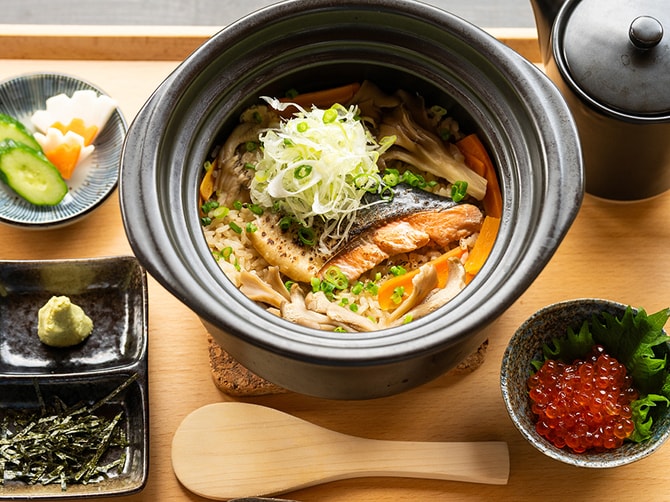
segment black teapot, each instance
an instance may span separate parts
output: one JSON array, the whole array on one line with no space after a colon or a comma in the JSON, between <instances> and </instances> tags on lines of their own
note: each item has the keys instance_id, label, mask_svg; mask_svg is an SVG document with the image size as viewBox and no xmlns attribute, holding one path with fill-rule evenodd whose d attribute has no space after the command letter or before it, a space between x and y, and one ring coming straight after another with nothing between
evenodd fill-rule
<instances>
[{"instance_id":1,"label":"black teapot","mask_svg":"<svg viewBox=\"0 0 670 502\"><path fill-rule=\"evenodd\" d=\"M670 189L670 34L664 33L670 26L670 2L665 0L531 0L536 21L542 60L547 74L559 88L573 115L578 128L584 156L585 190L592 195L612 200L639 200L657 195Z\"/></svg>"}]
</instances>

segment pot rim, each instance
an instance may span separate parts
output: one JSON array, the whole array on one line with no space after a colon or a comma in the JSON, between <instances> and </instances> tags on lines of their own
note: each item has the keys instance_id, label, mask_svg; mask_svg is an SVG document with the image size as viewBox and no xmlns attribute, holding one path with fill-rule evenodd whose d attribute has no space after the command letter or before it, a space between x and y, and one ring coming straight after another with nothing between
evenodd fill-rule
<instances>
[{"instance_id":1,"label":"pot rim","mask_svg":"<svg viewBox=\"0 0 670 502\"><path fill-rule=\"evenodd\" d=\"M474 331L478 331L502 314L533 281L549 260L575 217L583 196L581 153L574 124L560 94L544 76L526 60L480 29L449 13L416 1L380 0L341 1L336 4L328 0L290 0L260 10L221 30L186 59L160 86L137 116L129 131L121 164L123 173L119 184L123 220L131 246L151 275L206 322L244 339L247 343L305 361L321 364L357 365L373 361L384 364L443 349L455 345ZM522 196L540 208L555 208L553 213L521 214L523 203L504 194L519 184L518 173L504 173L501 180L505 199L499 239L483 269L464 291L436 313L412 322L411 329L401 327L354 335L321 331L293 324L265 311L243 295L224 275L209 253L198 222L196 205L183 222L167 230L150 222L157 208L164 218L164 213L182 208L169 207L159 194L168 188L155 171L164 150L165 130L155 134L154 125L173 123L175 109L188 98L191 84L210 67L213 58L259 31L297 19L349 10L352 15L374 12L377 17L402 18L404 22L423 23L427 28L445 30L444 34L495 62L496 71L533 124L538 146L554 147L559 140L565 144L565 149L531 153L543 161L542 174L553 181L544 187L529 187ZM196 194L196 183L172 172L170 181L184 183L189 193L181 194L178 203L188 208ZM514 228L521 221L534 229L530 240L514 241ZM178 249L173 255L169 252L175 240L196 243L195 249ZM478 316L462 315L474 297L482 308ZM522 162L516 155L532 155L526 152L507 152L507 162ZM558 192L558 178L568 180L571 184L563 193ZM534 259L519 263L528 249L538 250ZM136 170L137 159L129 150L136 147L143 168ZM185 277L180 269L185 266L198 268ZM515 262L503 261L510 249L515 257ZM228 297L225 309L217 299L220 294ZM542 113L533 109L533 103L543 103ZM499 144L505 139L489 135L488 139ZM503 121L514 122L514 117L502 117ZM495 271L504 268L507 276ZM209 111L197 110L205 116Z\"/></svg>"}]
</instances>

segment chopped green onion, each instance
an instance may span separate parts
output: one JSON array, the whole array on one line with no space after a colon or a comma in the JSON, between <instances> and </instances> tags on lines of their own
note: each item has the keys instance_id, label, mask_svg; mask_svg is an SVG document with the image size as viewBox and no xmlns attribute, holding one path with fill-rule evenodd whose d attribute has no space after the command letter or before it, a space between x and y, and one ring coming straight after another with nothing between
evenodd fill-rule
<instances>
[{"instance_id":1,"label":"chopped green onion","mask_svg":"<svg viewBox=\"0 0 670 502\"><path fill-rule=\"evenodd\" d=\"M296 128L298 132L302 133L306 132L309 128L309 126L306 121L305 123L304 121L297 124Z\"/></svg>"},{"instance_id":2,"label":"chopped green onion","mask_svg":"<svg viewBox=\"0 0 670 502\"><path fill-rule=\"evenodd\" d=\"M403 173L402 180L403 181L413 187L418 188L425 188L427 184L424 177L408 170Z\"/></svg>"},{"instance_id":3,"label":"chopped green onion","mask_svg":"<svg viewBox=\"0 0 670 502\"><path fill-rule=\"evenodd\" d=\"M235 200L233 203L233 207L234 209L239 211L240 210L243 208L243 203L239 200Z\"/></svg>"},{"instance_id":4,"label":"chopped green onion","mask_svg":"<svg viewBox=\"0 0 670 502\"><path fill-rule=\"evenodd\" d=\"M459 202L464 199L467 193L468 183L465 181L455 181L451 188L451 197L454 202Z\"/></svg>"},{"instance_id":5,"label":"chopped green onion","mask_svg":"<svg viewBox=\"0 0 670 502\"><path fill-rule=\"evenodd\" d=\"M210 212L211 217L215 219L219 219L223 218L228 215L229 211L229 208L225 206L219 206L219 207L215 209Z\"/></svg>"},{"instance_id":6,"label":"chopped green onion","mask_svg":"<svg viewBox=\"0 0 670 502\"><path fill-rule=\"evenodd\" d=\"M280 220L278 224L279 227L282 232L285 232L289 230L292 224L292 218L289 216L285 216L280 219Z\"/></svg>"},{"instance_id":7,"label":"chopped green onion","mask_svg":"<svg viewBox=\"0 0 670 502\"><path fill-rule=\"evenodd\" d=\"M295 281L287 280L284 284L289 293L292 287L294 283L295 285Z\"/></svg>"},{"instance_id":8,"label":"chopped green onion","mask_svg":"<svg viewBox=\"0 0 670 502\"><path fill-rule=\"evenodd\" d=\"M349 309L353 312L357 312L359 308L357 304L353 303L349 306Z\"/></svg>"},{"instance_id":9,"label":"chopped green onion","mask_svg":"<svg viewBox=\"0 0 670 502\"><path fill-rule=\"evenodd\" d=\"M309 246L314 246L316 240L315 231L310 227L301 226L298 232L298 237L302 244Z\"/></svg>"},{"instance_id":10,"label":"chopped green onion","mask_svg":"<svg viewBox=\"0 0 670 502\"><path fill-rule=\"evenodd\" d=\"M407 314L403 319L403 324L407 324L411 322L413 320L413 316L411 314Z\"/></svg>"},{"instance_id":11,"label":"chopped green onion","mask_svg":"<svg viewBox=\"0 0 670 502\"><path fill-rule=\"evenodd\" d=\"M316 277L312 277L310 281L313 293L320 291L321 287L321 280Z\"/></svg>"},{"instance_id":12,"label":"chopped green onion","mask_svg":"<svg viewBox=\"0 0 670 502\"><path fill-rule=\"evenodd\" d=\"M249 211L256 215L261 216L264 212L264 210L260 205L256 204L248 204L247 207Z\"/></svg>"},{"instance_id":13,"label":"chopped green onion","mask_svg":"<svg viewBox=\"0 0 670 502\"><path fill-rule=\"evenodd\" d=\"M296 179L303 179L307 177L311 174L312 170L312 166L307 164L305 164L298 166L294 171L294 175Z\"/></svg>"},{"instance_id":14,"label":"chopped green onion","mask_svg":"<svg viewBox=\"0 0 670 502\"><path fill-rule=\"evenodd\" d=\"M332 123L336 121L338 117L338 112L334 108L330 108L330 109L324 111L322 120L324 124L327 124Z\"/></svg>"},{"instance_id":15,"label":"chopped green onion","mask_svg":"<svg viewBox=\"0 0 670 502\"><path fill-rule=\"evenodd\" d=\"M210 200L202 204L201 209L204 214L206 214L210 212L210 211L219 207L219 202L215 200Z\"/></svg>"},{"instance_id":16,"label":"chopped green onion","mask_svg":"<svg viewBox=\"0 0 670 502\"><path fill-rule=\"evenodd\" d=\"M394 190L390 187L386 186L382 188L382 189L379 193L380 199L388 201L392 201L394 197Z\"/></svg>"},{"instance_id":17,"label":"chopped green onion","mask_svg":"<svg viewBox=\"0 0 670 502\"><path fill-rule=\"evenodd\" d=\"M391 296L391 300L392 300L394 304L399 305L402 301L402 299L405 293L405 288L402 286L400 286L395 288Z\"/></svg>"},{"instance_id":18,"label":"chopped green onion","mask_svg":"<svg viewBox=\"0 0 670 502\"><path fill-rule=\"evenodd\" d=\"M294 146L294 144L292 140L288 138L284 138L283 140L283 144L286 146L290 147Z\"/></svg>"},{"instance_id":19,"label":"chopped green onion","mask_svg":"<svg viewBox=\"0 0 670 502\"><path fill-rule=\"evenodd\" d=\"M401 179L398 169L386 169L382 177L382 181L389 187L393 187L397 186Z\"/></svg>"},{"instance_id":20,"label":"chopped green onion","mask_svg":"<svg viewBox=\"0 0 670 502\"><path fill-rule=\"evenodd\" d=\"M245 148L247 152L252 152L256 151L258 147L258 143L257 143L253 141L249 141L245 143Z\"/></svg>"},{"instance_id":21,"label":"chopped green onion","mask_svg":"<svg viewBox=\"0 0 670 502\"><path fill-rule=\"evenodd\" d=\"M379 287L377 283L372 281L366 283L365 288L366 291L373 295L377 295Z\"/></svg>"},{"instance_id":22,"label":"chopped green onion","mask_svg":"<svg viewBox=\"0 0 670 502\"><path fill-rule=\"evenodd\" d=\"M397 265L395 265L390 268L390 271L392 275L397 276L403 275L407 273L407 271L404 267Z\"/></svg>"},{"instance_id":23,"label":"chopped green onion","mask_svg":"<svg viewBox=\"0 0 670 502\"><path fill-rule=\"evenodd\" d=\"M333 332L340 332L344 333L347 332L343 327L338 326L333 329Z\"/></svg>"},{"instance_id":24,"label":"chopped green onion","mask_svg":"<svg viewBox=\"0 0 670 502\"><path fill-rule=\"evenodd\" d=\"M362 292L364 288L364 284L360 281L358 281L352 286L351 291L353 294L358 295Z\"/></svg>"},{"instance_id":25,"label":"chopped green onion","mask_svg":"<svg viewBox=\"0 0 670 502\"><path fill-rule=\"evenodd\" d=\"M229 246L224 248L223 248L220 253L221 257L225 259L227 261L229 261L231 256L233 255L233 248Z\"/></svg>"},{"instance_id":26,"label":"chopped green onion","mask_svg":"<svg viewBox=\"0 0 670 502\"><path fill-rule=\"evenodd\" d=\"M205 216L200 218L201 224L203 226L207 226L211 224L212 223L212 219L210 217L206 216Z\"/></svg>"},{"instance_id":27,"label":"chopped green onion","mask_svg":"<svg viewBox=\"0 0 670 502\"><path fill-rule=\"evenodd\" d=\"M333 285L336 289L343 290L347 288L349 284L348 278L344 274L339 268L335 266L330 266L325 272L323 276L324 280Z\"/></svg>"},{"instance_id":28,"label":"chopped green onion","mask_svg":"<svg viewBox=\"0 0 670 502\"><path fill-rule=\"evenodd\" d=\"M320 281L319 286L319 291L323 292L330 301L332 301L334 297L335 286L332 284L326 281Z\"/></svg>"},{"instance_id":29,"label":"chopped green onion","mask_svg":"<svg viewBox=\"0 0 670 502\"><path fill-rule=\"evenodd\" d=\"M253 233L257 231L258 229L258 227L252 222L248 222L245 227L246 232L249 233Z\"/></svg>"},{"instance_id":30,"label":"chopped green onion","mask_svg":"<svg viewBox=\"0 0 670 502\"><path fill-rule=\"evenodd\" d=\"M252 163L247 162L247 163L244 164L244 168L250 170L255 170L257 166Z\"/></svg>"},{"instance_id":31,"label":"chopped green onion","mask_svg":"<svg viewBox=\"0 0 670 502\"><path fill-rule=\"evenodd\" d=\"M364 189L369 192L373 193L377 192L379 185L378 179L374 176L372 176L368 173L361 173L354 176L353 183L356 189Z\"/></svg>"},{"instance_id":32,"label":"chopped green onion","mask_svg":"<svg viewBox=\"0 0 670 502\"><path fill-rule=\"evenodd\" d=\"M233 223L232 221L227 224L229 225L230 229L239 234L243 233L242 232L242 228L234 222Z\"/></svg>"}]
</instances>

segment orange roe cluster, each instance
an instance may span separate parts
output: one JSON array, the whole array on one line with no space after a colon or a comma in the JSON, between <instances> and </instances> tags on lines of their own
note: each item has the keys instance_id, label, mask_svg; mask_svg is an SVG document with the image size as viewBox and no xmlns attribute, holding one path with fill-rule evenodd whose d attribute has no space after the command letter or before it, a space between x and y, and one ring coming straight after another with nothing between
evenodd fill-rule
<instances>
[{"instance_id":1,"label":"orange roe cluster","mask_svg":"<svg viewBox=\"0 0 670 502\"><path fill-rule=\"evenodd\" d=\"M529 394L532 401L532 411L537 416L536 429L538 433L560 449L566 447L579 454L588 450L602 451L619 447L635 431L630 403L639 397L639 393L633 386L632 378L628 375L625 366L606 353L602 346L596 345L586 359L567 364L556 360L547 360L540 369L528 379Z\"/></svg>"}]
</instances>

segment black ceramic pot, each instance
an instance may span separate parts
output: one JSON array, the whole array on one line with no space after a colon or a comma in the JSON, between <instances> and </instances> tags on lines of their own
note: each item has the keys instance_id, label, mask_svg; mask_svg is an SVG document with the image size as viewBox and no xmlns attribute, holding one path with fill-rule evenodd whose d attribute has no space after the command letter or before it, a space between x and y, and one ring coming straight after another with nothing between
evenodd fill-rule
<instances>
[{"instance_id":1,"label":"black ceramic pot","mask_svg":"<svg viewBox=\"0 0 670 502\"><path fill-rule=\"evenodd\" d=\"M319 397L337 399L365 399L394 394L422 384L447 371L475 350L486 339L482 329L504 312L529 286L551 257L576 216L584 194L581 155L575 127L564 102L549 80L529 62L478 28L444 11L413 1L375 0L350 1L304 0L281 3L259 11L222 30L189 56L153 94L129 128L121 164L120 193L123 220L132 248L150 274L197 314L218 343L242 364L259 375L290 390ZM440 310L405 327L358 334L323 332L292 324L266 312L239 292L220 270L208 250L199 222L197 190L204 160L212 148L231 130L243 108L257 101L260 95L275 95L295 86L303 92L367 78L390 91L400 88L419 92L430 102L450 102L463 130L479 132L498 166L505 207L499 236L485 267L465 290Z\"/></svg>"}]
</instances>

